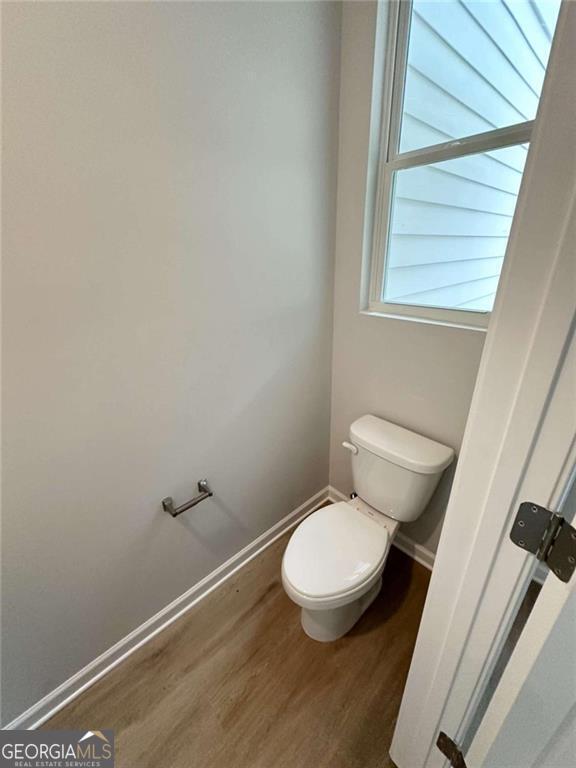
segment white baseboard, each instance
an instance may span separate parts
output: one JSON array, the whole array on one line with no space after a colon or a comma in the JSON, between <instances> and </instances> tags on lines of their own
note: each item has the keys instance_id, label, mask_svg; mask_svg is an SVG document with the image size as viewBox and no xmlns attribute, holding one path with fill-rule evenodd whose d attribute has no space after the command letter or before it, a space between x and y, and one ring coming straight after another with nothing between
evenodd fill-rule
<instances>
[{"instance_id":1,"label":"white baseboard","mask_svg":"<svg viewBox=\"0 0 576 768\"><path fill-rule=\"evenodd\" d=\"M165 628L182 616L195 605L308 515L326 501L336 502L349 498L330 485L317 493L178 598L134 630L7 725L2 726L3 730L22 729L33 730L42 724L126 659ZM392 544L431 571L434 561L434 554L422 546L415 543L400 531Z\"/></svg>"},{"instance_id":2,"label":"white baseboard","mask_svg":"<svg viewBox=\"0 0 576 768\"><path fill-rule=\"evenodd\" d=\"M31 730L37 728L156 635L175 621L279 538L329 498L329 488L325 487L301 505L190 589L134 630L7 725L2 726L3 730L22 729Z\"/></svg>"},{"instance_id":3,"label":"white baseboard","mask_svg":"<svg viewBox=\"0 0 576 768\"><path fill-rule=\"evenodd\" d=\"M435 554L422 545L416 543L400 530L394 538L392 544L397 548L428 569L432 570L435 558ZM328 497L332 502L346 501L350 498L332 486L328 486Z\"/></svg>"},{"instance_id":4,"label":"white baseboard","mask_svg":"<svg viewBox=\"0 0 576 768\"><path fill-rule=\"evenodd\" d=\"M332 486L328 486L328 499L334 503L342 501L347 501L351 498Z\"/></svg>"},{"instance_id":5,"label":"white baseboard","mask_svg":"<svg viewBox=\"0 0 576 768\"><path fill-rule=\"evenodd\" d=\"M422 545L416 543L399 530L393 542L393 546L406 554L429 570L433 569L435 554Z\"/></svg>"}]
</instances>

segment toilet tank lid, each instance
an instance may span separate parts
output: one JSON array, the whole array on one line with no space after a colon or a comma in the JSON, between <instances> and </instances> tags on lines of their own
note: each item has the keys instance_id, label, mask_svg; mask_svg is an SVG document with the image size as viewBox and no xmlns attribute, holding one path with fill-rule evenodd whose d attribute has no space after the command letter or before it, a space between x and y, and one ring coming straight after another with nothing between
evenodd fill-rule
<instances>
[{"instance_id":1,"label":"toilet tank lid","mask_svg":"<svg viewBox=\"0 0 576 768\"><path fill-rule=\"evenodd\" d=\"M352 442L382 458L407 469L420 474L433 474L441 472L453 461L454 455L453 449L402 427L372 415L365 415L354 421L350 428L350 437Z\"/></svg>"}]
</instances>

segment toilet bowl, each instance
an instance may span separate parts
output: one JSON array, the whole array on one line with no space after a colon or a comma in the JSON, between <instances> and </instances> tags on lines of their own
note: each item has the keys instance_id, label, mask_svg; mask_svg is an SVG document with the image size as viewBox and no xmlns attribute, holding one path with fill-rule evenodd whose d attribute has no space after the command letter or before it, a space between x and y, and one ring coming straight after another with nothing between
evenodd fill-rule
<instances>
[{"instance_id":1,"label":"toilet bowl","mask_svg":"<svg viewBox=\"0 0 576 768\"><path fill-rule=\"evenodd\" d=\"M454 451L448 447L369 414L357 420L350 428L350 441L343 444L351 452L354 484L357 494L350 501L334 503L319 509L307 517L295 530L284 553L282 565L282 583L287 594L301 609L301 623L306 634L315 640L326 642L340 638L352 628L378 595L382 584L382 574L389 550L401 522L415 520L422 513L444 470L453 461Z\"/></svg>"},{"instance_id":2,"label":"toilet bowl","mask_svg":"<svg viewBox=\"0 0 576 768\"><path fill-rule=\"evenodd\" d=\"M287 595L302 609L301 620L305 632L313 639L326 642L337 639L348 632L377 596L382 584L382 573L391 544L398 527L398 522L379 514L358 498L349 501L331 504L316 511L300 524L291 538L283 558L282 569L282 582Z\"/></svg>"}]
</instances>

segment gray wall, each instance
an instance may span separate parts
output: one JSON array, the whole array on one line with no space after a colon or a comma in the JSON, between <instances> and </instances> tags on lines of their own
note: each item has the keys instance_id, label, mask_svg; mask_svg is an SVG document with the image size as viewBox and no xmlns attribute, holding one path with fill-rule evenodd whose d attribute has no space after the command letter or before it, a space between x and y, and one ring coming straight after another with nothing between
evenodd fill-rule
<instances>
[{"instance_id":1,"label":"gray wall","mask_svg":"<svg viewBox=\"0 0 576 768\"><path fill-rule=\"evenodd\" d=\"M332 3L4 3L4 509L3 722L7 722L184 591L327 483L339 42L339 8ZM171 493L179 503L195 492L195 481L206 474L217 496L175 521L161 511L159 500Z\"/></svg>"},{"instance_id":2,"label":"gray wall","mask_svg":"<svg viewBox=\"0 0 576 768\"><path fill-rule=\"evenodd\" d=\"M485 335L479 332L360 314L362 259L362 239L368 155L376 9L375 3L352 2L344 4L343 21L339 140L338 203L337 215L330 483L342 492L349 493L352 489L349 455L339 444L347 437L350 423L363 413L371 413L398 423L458 449L462 438ZM446 475L423 517L415 523L403 527L404 533L435 553L453 472Z\"/></svg>"}]
</instances>

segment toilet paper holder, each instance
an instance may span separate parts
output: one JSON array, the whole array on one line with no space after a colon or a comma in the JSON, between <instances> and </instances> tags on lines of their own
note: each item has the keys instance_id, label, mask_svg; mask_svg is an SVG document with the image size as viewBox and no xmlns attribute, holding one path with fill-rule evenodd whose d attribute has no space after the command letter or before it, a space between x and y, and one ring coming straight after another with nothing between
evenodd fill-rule
<instances>
[{"instance_id":1,"label":"toilet paper holder","mask_svg":"<svg viewBox=\"0 0 576 768\"><path fill-rule=\"evenodd\" d=\"M183 504L179 507L175 507L172 497L168 497L162 500L162 506L163 510L169 513L172 517L176 517L199 503L205 499L214 496L208 484L207 479L201 479L197 484L199 494Z\"/></svg>"}]
</instances>

